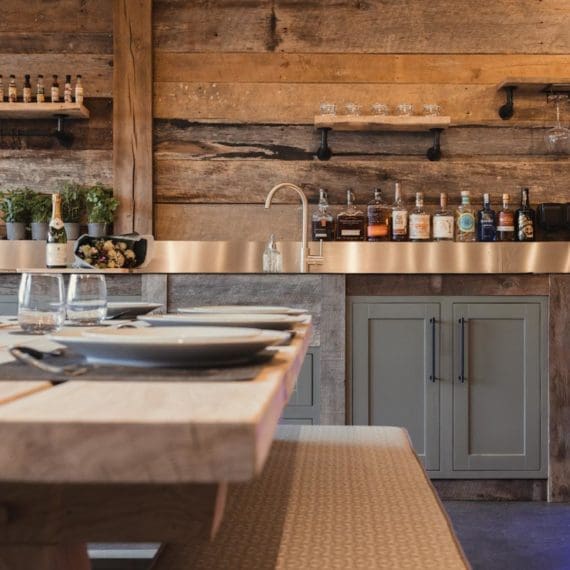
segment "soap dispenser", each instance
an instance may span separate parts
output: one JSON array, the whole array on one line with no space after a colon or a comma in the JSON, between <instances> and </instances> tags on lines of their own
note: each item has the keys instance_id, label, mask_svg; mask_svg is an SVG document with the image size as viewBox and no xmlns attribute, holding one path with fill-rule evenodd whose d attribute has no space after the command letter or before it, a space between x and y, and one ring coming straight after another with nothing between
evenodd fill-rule
<instances>
[{"instance_id":1,"label":"soap dispenser","mask_svg":"<svg viewBox=\"0 0 570 570\"><path fill-rule=\"evenodd\" d=\"M277 247L274 234L271 234L270 239L263 253L263 272L268 273L282 273L283 269L282 264L282 257L281 253Z\"/></svg>"}]
</instances>

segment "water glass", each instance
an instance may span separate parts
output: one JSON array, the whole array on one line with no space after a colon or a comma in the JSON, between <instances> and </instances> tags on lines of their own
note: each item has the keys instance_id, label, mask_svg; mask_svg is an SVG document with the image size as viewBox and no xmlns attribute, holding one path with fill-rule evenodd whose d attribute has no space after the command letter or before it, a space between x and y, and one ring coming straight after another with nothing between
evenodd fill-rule
<instances>
[{"instance_id":1,"label":"water glass","mask_svg":"<svg viewBox=\"0 0 570 570\"><path fill-rule=\"evenodd\" d=\"M430 116L432 117L439 116L441 112L441 108L439 105L435 104L424 104L423 107L423 112L424 116Z\"/></svg>"},{"instance_id":2,"label":"water glass","mask_svg":"<svg viewBox=\"0 0 570 570\"><path fill-rule=\"evenodd\" d=\"M105 319L107 311L107 291L104 275L96 274L73 274L70 279L67 296L67 317L72 323L85 326L98 325Z\"/></svg>"},{"instance_id":3,"label":"water glass","mask_svg":"<svg viewBox=\"0 0 570 570\"><path fill-rule=\"evenodd\" d=\"M413 113L414 108L412 104L406 103L401 103L396 107L396 111L399 116L411 116Z\"/></svg>"},{"instance_id":4,"label":"water glass","mask_svg":"<svg viewBox=\"0 0 570 570\"><path fill-rule=\"evenodd\" d=\"M334 103L322 102L320 105L320 111L321 115L330 115L334 116L336 113L336 106Z\"/></svg>"},{"instance_id":5,"label":"water glass","mask_svg":"<svg viewBox=\"0 0 570 570\"><path fill-rule=\"evenodd\" d=\"M43 334L57 331L63 326L65 318L65 289L62 275L57 274L23 273L21 280L18 297L18 322L24 332L34 334Z\"/></svg>"},{"instance_id":6,"label":"water glass","mask_svg":"<svg viewBox=\"0 0 570 570\"><path fill-rule=\"evenodd\" d=\"M352 102L350 102L345 104L345 107L347 115L351 115L356 116L360 115L360 105L357 104Z\"/></svg>"},{"instance_id":7,"label":"water glass","mask_svg":"<svg viewBox=\"0 0 570 570\"><path fill-rule=\"evenodd\" d=\"M374 115L384 116L389 115L389 106L383 103L374 103L372 106L372 111Z\"/></svg>"}]
</instances>

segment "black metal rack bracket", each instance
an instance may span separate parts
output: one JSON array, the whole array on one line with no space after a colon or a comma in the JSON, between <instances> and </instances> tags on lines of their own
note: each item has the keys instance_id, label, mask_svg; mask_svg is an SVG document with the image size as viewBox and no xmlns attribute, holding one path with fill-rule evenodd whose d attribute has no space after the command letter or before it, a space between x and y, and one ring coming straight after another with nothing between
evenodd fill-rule
<instances>
[{"instance_id":1,"label":"black metal rack bracket","mask_svg":"<svg viewBox=\"0 0 570 570\"><path fill-rule=\"evenodd\" d=\"M427 150L426 154L427 158L431 161L439 161L442 157L440 141L440 137L443 130L439 128L437 129L432 129L430 130L433 135L433 145Z\"/></svg>"},{"instance_id":2,"label":"black metal rack bracket","mask_svg":"<svg viewBox=\"0 0 570 570\"><path fill-rule=\"evenodd\" d=\"M514 92L516 88L515 86L504 86L503 89L506 96L506 100L505 104L500 107L498 112L499 116L502 120L507 120L512 118L514 114Z\"/></svg>"},{"instance_id":3,"label":"black metal rack bracket","mask_svg":"<svg viewBox=\"0 0 570 570\"><path fill-rule=\"evenodd\" d=\"M319 147L316 153L316 155L319 160L326 161L330 159L332 155L332 151L328 145L328 133L331 129L327 127L323 127L318 129L321 135L321 142Z\"/></svg>"}]
</instances>

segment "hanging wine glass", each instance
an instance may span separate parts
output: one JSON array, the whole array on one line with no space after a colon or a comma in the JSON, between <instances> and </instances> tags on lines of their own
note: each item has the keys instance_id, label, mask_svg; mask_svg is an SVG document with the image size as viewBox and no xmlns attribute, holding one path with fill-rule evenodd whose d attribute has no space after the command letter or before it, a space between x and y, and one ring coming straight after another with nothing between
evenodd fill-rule
<instances>
[{"instance_id":1,"label":"hanging wine glass","mask_svg":"<svg viewBox=\"0 0 570 570\"><path fill-rule=\"evenodd\" d=\"M556 153L563 153L568 152L570 140L570 129L563 127L560 120L560 104L562 100L566 100L567 96L556 95L552 97L556 106L556 124L553 128L548 130L545 136L545 142L549 152Z\"/></svg>"}]
</instances>

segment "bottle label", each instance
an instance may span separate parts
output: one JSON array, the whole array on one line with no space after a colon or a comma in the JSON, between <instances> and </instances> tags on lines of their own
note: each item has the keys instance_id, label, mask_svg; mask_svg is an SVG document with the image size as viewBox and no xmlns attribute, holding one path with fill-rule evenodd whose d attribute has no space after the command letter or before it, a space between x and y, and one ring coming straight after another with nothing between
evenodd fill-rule
<instances>
[{"instance_id":1,"label":"bottle label","mask_svg":"<svg viewBox=\"0 0 570 570\"><path fill-rule=\"evenodd\" d=\"M40 103L44 103L45 101L45 95L43 90L41 91L38 90L37 95L37 102Z\"/></svg>"},{"instance_id":2,"label":"bottle label","mask_svg":"<svg viewBox=\"0 0 570 570\"><path fill-rule=\"evenodd\" d=\"M360 237L361 235L361 230L359 229L342 229L340 235L343 237Z\"/></svg>"},{"instance_id":3,"label":"bottle label","mask_svg":"<svg viewBox=\"0 0 570 570\"><path fill-rule=\"evenodd\" d=\"M31 88L27 87L24 87L23 90L23 102L26 103L30 103L32 100L32 92Z\"/></svg>"},{"instance_id":4,"label":"bottle label","mask_svg":"<svg viewBox=\"0 0 570 570\"><path fill-rule=\"evenodd\" d=\"M458 216L457 220L457 224L459 232L464 233L470 233L474 232L475 228L475 219L473 214L469 212L463 212Z\"/></svg>"},{"instance_id":5,"label":"bottle label","mask_svg":"<svg viewBox=\"0 0 570 570\"><path fill-rule=\"evenodd\" d=\"M514 216L512 212L499 212L499 222L497 230L501 232L514 232Z\"/></svg>"},{"instance_id":6,"label":"bottle label","mask_svg":"<svg viewBox=\"0 0 570 570\"><path fill-rule=\"evenodd\" d=\"M71 84L66 84L64 88L64 102L67 103L71 103L72 101L72 91Z\"/></svg>"},{"instance_id":7,"label":"bottle label","mask_svg":"<svg viewBox=\"0 0 570 570\"><path fill-rule=\"evenodd\" d=\"M493 219L488 216L486 218L482 218L479 223L480 231L480 241L494 241L495 239L496 230Z\"/></svg>"},{"instance_id":8,"label":"bottle label","mask_svg":"<svg viewBox=\"0 0 570 570\"><path fill-rule=\"evenodd\" d=\"M433 216L433 235L434 239L453 239L454 220L452 216Z\"/></svg>"},{"instance_id":9,"label":"bottle label","mask_svg":"<svg viewBox=\"0 0 570 570\"><path fill-rule=\"evenodd\" d=\"M67 256L67 249L66 244L56 243L46 243L46 265L49 267L61 267L66 266Z\"/></svg>"},{"instance_id":10,"label":"bottle label","mask_svg":"<svg viewBox=\"0 0 570 570\"><path fill-rule=\"evenodd\" d=\"M430 238L430 218L429 214L410 214L409 239L421 239L426 240Z\"/></svg>"},{"instance_id":11,"label":"bottle label","mask_svg":"<svg viewBox=\"0 0 570 570\"><path fill-rule=\"evenodd\" d=\"M9 102L13 103L17 102L17 88L14 86L9 86L8 93Z\"/></svg>"},{"instance_id":12,"label":"bottle label","mask_svg":"<svg viewBox=\"0 0 570 570\"><path fill-rule=\"evenodd\" d=\"M526 241L534 239L534 227L533 222L531 218L525 214L521 212L518 216L518 234L517 236L519 241Z\"/></svg>"},{"instance_id":13,"label":"bottle label","mask_svg":"<svg viewBox=\"0 0 570 570\"><path fill-rule=\"evenodd\" d=\"M408 216L406 211L392 211L392 235L406 235L407 231Z\"/></svg>"},{"instance_id":14,"label":"bottle label","mask_svg":"<svg viewBox=\"0 0 570 570\"><path fill-rule=\"evenodd\" d=\"M54 102L59 102L59 88L53 87L51 89L51 101Z\"/></svg>"},{"instance_id":15,"label":"bottle label","mask_svg":"<svg viewBox=\"0 0 570 570\"><path fill-rule=\"evenodd\" d=\"M79 104L83 103L84 96L83 87L76 87L75 90L75 102Z\"/></svg>"},{"instance_id":16,"label":"bottle label","mask_svg":"<svg viewBox=\"0 0 570 570\"><path fill-rule=\"evenodd\" d=\"M63 221L59 218L52 218L52 219L49 224L49 227L57 230L61 230L64 226L64 225Z\"/></svg>"},{"instance_id":17,"label":"bottle label","mask_svg":"<svg viewBox=\"0 0 570 570\"><path fill-rule=\"evenodd\" d=\"M380 238L388 236L388 228L387 224L379 223L370 224L367 227L367 236L370 238Z\"/></svg>"}]
</instances>

